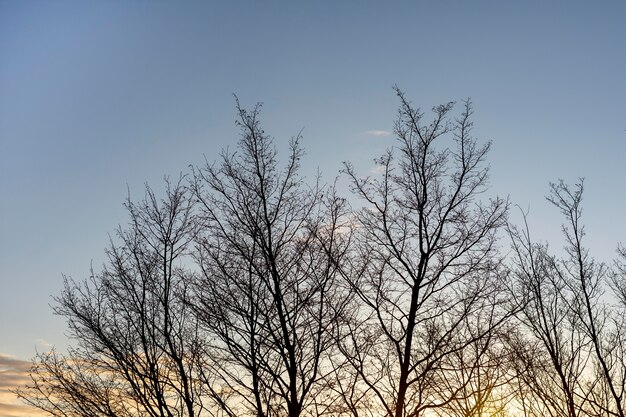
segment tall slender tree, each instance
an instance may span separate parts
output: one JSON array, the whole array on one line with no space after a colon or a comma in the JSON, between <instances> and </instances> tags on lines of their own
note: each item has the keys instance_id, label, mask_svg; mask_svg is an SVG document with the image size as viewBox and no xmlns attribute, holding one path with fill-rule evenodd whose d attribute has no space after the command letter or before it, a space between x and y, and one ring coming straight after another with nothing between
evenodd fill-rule
<instances>
[{"instance_id":1,"label":"tall slender tree","mask_svg":"<svg viewBox=\"0 0 626 417\"><path fill-rule=\"evenodd\" d=\"M550 193L547 198L559 210L566 220L562 227L565 242L565 255L560 263L562 273L576 290L578 296L574 305L578 328L586 337L590 344L597 380L592 382L593 387L598 389L592 390L591 404L598 413L605 413L621 417L625 417L626 401L626 370L624 356L626 340L624 338L622 323L614 320L617 312L606 303L603 296L610 273L607 265L594 259L583 241L585 233L582 217L583 180L573 186L569 186L562 181L550 184Z\"/></svg>"},{"instance_id":2,"label":"tall slender tree","mask_svg":"<svg viewBox=\"0 0 626 417\"><path fill-rule=\"evenodd\" d=\"M527 225L524 229L510 228L514 251L513 269L516 282L515 295L521 306L519 317L526 344L518 344L517 352L520 387L523 383L527 393L521 401L527 415L575 416L624 416L626 385L624 311L613 302L620 300L621 270L619 257L612 270L607 265L594 259L584 244L585 230L582 219L583 180L572 187L561 181L551 184L547 199L558 209L565 220L562 229L564 240L564 253L560 256L550 255L547 244L532 242ZM607 284L612 284L615 291L614 301L606 297ZM618 247L619 256L622 248Z\"/></svg>"}]
</instances>

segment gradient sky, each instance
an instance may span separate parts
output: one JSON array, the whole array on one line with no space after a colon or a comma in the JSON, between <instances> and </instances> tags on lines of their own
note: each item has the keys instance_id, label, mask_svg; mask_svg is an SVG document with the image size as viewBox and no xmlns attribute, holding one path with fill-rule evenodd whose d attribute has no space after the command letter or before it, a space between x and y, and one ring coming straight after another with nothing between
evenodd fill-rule
<instances>
[{"instance_id":1,"label":"gradient sky","mask_svg":"<svg viewBox=\"0 0 626 417\"><path fill-rule=\"evenodd\" d=\"M0 353L25 361L51 345L66 346L63 320L53 315L49 305L62 288L62 273L78 279L88 276L90 265L101 266L109 232L126 219L122 204L128 189L133 197L142 198L144 181L159 189L164 174L176 176L189 165L215 159L222 147L237 144L233 92L248 106L263 101L262 125L282 146L303 128L307 173L319 166L327 179L334 179L343 160L352 160L366 172L373 158L394 142L392 137L375 133L392 129L398 103L391 88L396 83L416 105L426 109L443 102L471 97L475 106L475 136L494 142L491 157L493 191L530 210L531 222L540 238L558 238L560 219L544 200L549 180L586 178L585 213L590 245L599 259L610 259L618 241L626 242L626 2L622 1L431 1L392 2L352 1L281 2L273 1L186 2L106 1L0 1Z\"/></svg>"}]
</instances>

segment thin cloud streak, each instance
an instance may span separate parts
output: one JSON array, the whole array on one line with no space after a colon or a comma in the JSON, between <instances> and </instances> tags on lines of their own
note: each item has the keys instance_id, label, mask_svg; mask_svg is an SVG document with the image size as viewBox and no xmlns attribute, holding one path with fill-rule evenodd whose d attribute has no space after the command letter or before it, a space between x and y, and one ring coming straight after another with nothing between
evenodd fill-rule
<instances>
[{"instance_id":1,"label":"thin cloud streak","mask_svg":"<svg viewBox=\"0 0 626 417\"><path fill-rule=\"evenodd\" d=\"M369 130L365 132L366 135L371 136L380 137L384 137L391 136L392 134L392 132L385 130Z\"/></svg>"},{"instance_id":2,"label":"thin cloud streak","mask_svg":"<svg viewBox=\"0 0 626 417\"><path fill-rule=\"evenodd\" d=\"M376 175L380 175L384 173L385 171L385 167L380 165L377 165L369 170L369 174Z\"/></svg>"},{"instance_id":3,"label":"thin cloud streak","mask_svg":"<svg viewBox=\"0 0 626 417\"><path fill-rule=\"evenodd\" d=\"M49 350L53 348L54 347L53 344L44 339L38 338L40 339L35 339L35 342L37 346L41 345L43 347L47 350Z\"/></svg>"}]
</instances>

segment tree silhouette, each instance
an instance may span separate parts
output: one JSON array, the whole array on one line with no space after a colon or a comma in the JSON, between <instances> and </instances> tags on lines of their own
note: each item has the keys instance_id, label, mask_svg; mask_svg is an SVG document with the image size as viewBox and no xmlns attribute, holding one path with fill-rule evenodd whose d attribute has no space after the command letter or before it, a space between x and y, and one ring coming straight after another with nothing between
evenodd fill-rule
<instances>
[{"instance_id":1,"label":"tree silhouette","mask_svg":"<svg viewBox=\"0 0 626 417\"><path fill-rule=\"evenodd\" d=\"M577 328L572 306L578 292L569 285L559 268L558 260L549 254L547 244L534 243L531 239L526 220L524 218L525 228L509 227L509 233L512 239L514 272L514 299L519 309L518 320L523 333L512 348L516 355L518 376L526 389L532 392L532 400L524 402L534 415L568 416L573 417L578 415L585 397L580 380L585 370L588 359L587 343Z\"/></svg>"},{"instance_id":2,"label":"tree silhouette","mask_svg":"<svg viewBox=\"0 0 626 417\"><path fill-rule=\"evenodd\" d=\"M518 316L525 332L525 343L517 345L519 380L529 394L521 399L527 415L578 416L624 416L626 385L624 310L612 305L603 297L607 283L612 282L618 301L623 283L623 271L619 257L612 271L606 264L595 261L583 243L585 234L582 217L583 180L572 187L562 181L550 184L550 192L547 198L561 213L565 220L562 229L565 242L563 257L549 254L547 244L532 242L529 229L510 228L514 251L514 274L517 282L516 297L522 307ZM623 247L618 247L619 256Z\"/></svg>"},{"instance_id":3,"label":"tree silhouette","mask_svg":"<svg viewBox=\"0 0 626 417\"><path fill-rule=\"evenodd\" d=\"M54 352L37 355L31 373L32 384L17 393L28 402L54 416L199 416L203 408L202 387L198 382L198 360L200 339L189 309L183 301L193 274L183 265L197 226L192 211L192 201L179 180L176 184L166 183L166 196L160 202L151 188L146 188L146 198L137 204L128 199L126 206L130 216L129 227L117 229L118 243L112 241L107 253L108 261L101 272L92 272L91 277L81 283L66 278L64 292L56 300L55 313L67 318L70 338L76 343L65 356Z\"/></svg>"},{"instance_id":4,"label":"tree silhouette","mask_svg":"<svg viewBox=\"0 0 626 417\"><path fill-rule=\"evenodd\" d=\"M353 192L367 204L356 216L356 240L352 249L353 265L346 278L359 298L359 313L355 315L339 345L358 378L354 389L362 393L354 397L363 404L361 409L374 410L373 414L399 417L423 415L426 410L444 407L461 397L466 398L465 390L471 387L473 373L461 374L456 366L467 365L454 360L464 352L474 349L477 343L489 344L491 336L507 315L498 308L502 294L500 282L500 260L496 245L496 232L506 223L507 201L497 198L484 204L478 197L487 190L488 170L484 165L490 144L480 145L470 136L472 108L468 100L459 119L449 121L453 103L433 107L434 119L428 124L419 109L414 109L400 90L396 89L401 104L395 130L399 145L376 160L383 170L379 178L359 178L352 165L346 164L345 171L352 181ZM439 143L452 136L453 149ZM480 362L490 349L480 349Z\"/></svg>"},{"instance_id":5,"label":"tree silhouette","mask_svg":"<svg viewBox=\"0 0 626 417\"><path fill-rule=\"evenodd\" d=\"M259 104L250 111L236 105L240 138L234 151L224 150L217 162L193 168L176 182L166 181L162 199L148 186L141 202L125 201L130 221L111 240L104 266L84 280L65 279L64 291L55 300L54 312L66 318L72 345L65 355L54 351L37 354L30 372L31 383L16 392L26 402L56 417L254 417L349 416L425 417L430 416L623 417L626 398L626 249L621 245L612 265L595 261L585 246L582 213L583 185L551 184L548 199L562 214L565 251L560 257L551 252L547 244L533 241L525 213L522 227L508 223L508 199L489 198L488 143L482 145L472 135L472 105L466 101L459 115L453 117L453 102L435 107L430 121L396 89L401 104L395 127L396 145L376 160L379 170L363 179L351 163L345 163L343 173L362 208L353 210L334 185L323 185L320 174L309 182L301 174L301 135L291 139L285 164L280 164L274 140L261 129ZM498 237L508 232L512 245L508 257L502 254Z\"/></svg>"},{"instance_id":6,"label":"tree silhouette","mask_svg":"<svg viewBox=\"0 0 626 417\"><path fill-rule=\"evenodd\" d=\"M344 201L334 195L334 189L319 187L319 181L310 189L298 174L302 153L299 135L290 142L290 152L285 168L280 168L272 139L259 127L259 105L249 112L237 106L242 135L236 153L222 152L221 163L194 170L194 194L200 205L200 230L196 260L203 273L194 284L192 301L199 323L212 336L208 349L214 361L211 367L213 382L221 387L219 404L228 415L287 416L297 417L310 407L327 407L328 359L333 349L333 334L345 300L338 282L338 266L346 249L348 235L339 233L347 213Z\"/></svg>"}]
</instances>

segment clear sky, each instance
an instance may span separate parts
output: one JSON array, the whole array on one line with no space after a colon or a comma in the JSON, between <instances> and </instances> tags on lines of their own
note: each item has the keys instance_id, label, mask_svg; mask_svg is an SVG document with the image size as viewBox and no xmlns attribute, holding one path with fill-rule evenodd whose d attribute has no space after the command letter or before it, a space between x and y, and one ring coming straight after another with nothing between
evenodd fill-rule
<instances>
[{"instance_id":1,"label":"clear sky","mask_svg":"<svg viewBox=\"0 0 626 417\"><path fill-rule=\"evenodd\" d=\"M560 219L544 200L549 180L586 178L585 218L592 248L600 259L609 259L618 241L626 242L626 1L388 1L282 1L163 2L143 1L0 1L0 353L25 361L52 344L65 347L64 320L53 316L49 305L62 288L62 273L78 279L88 276L91 263L101 265L109 233L126 220L122 203L128 192L140 199L144 181L159 189L162 176L187 171L187 165L215 159L222 147L236 145L234 92L246 106L263 101L263 126L281 145L303 128L307 170L320 167L327 180L335 177L343 160L352 160L366 171L373 157L394 142L392 137L372 132L391 131L398 103L391 88L396 83L416 105L427 109L439 103L471 97L475 106L475 135L494 142L491 157L493 191L531 210L531 223L545 239L558 236Z\"/></svg>"}]
</instances>

